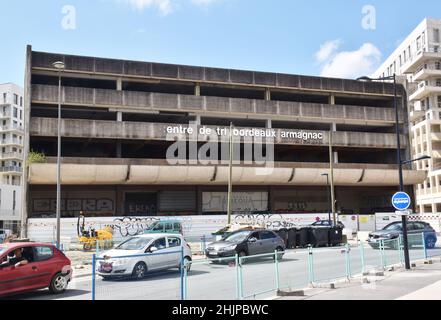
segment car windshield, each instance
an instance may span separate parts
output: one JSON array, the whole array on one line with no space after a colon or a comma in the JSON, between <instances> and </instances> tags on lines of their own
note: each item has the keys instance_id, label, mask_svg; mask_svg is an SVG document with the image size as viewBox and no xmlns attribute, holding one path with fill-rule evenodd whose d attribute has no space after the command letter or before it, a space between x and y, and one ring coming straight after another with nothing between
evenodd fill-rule
<instances>
[{"instance_id":1,"label":"car windshield","mask_svg":"<svg viewBox=\"0 0 441 320\"><path fill-rule=\"evenodd\" d=\"M118 250L141 250L145 248L153 239L154 238L146 237L133 237L129 239L118 245L115 249Z\"/></svg>"},{"instance_id":2,"label":"car windshield","mask_svg":"<svg viewBox=\"0 0 441 320\"><path fill-rule=\"evenodd\" d=\"M5 247L0 247L0 255L2 255L5 251L6 253L7 248Z\"/></svg>"},{"instance_id":3,"label":"car windshield","mask_svg":"<svg viewBox=\"0 0 441 320\"><path fill-rule=\"evenodd\" d=\"M402 230L401 225L402 224L398 224L394 223L396 224L391 224L385 227L383 230L392 231L398 231Z\"/></svg>"},{"instance_id":4,"label":"car windshield","mask_svg":"<svg viewBox=\"0 0 441 320\"><path fill-rule=\"evenodd\" d=\"M250 235L251 231L241 231L243 232L238 232L230 235L226 237L223 239L224 241L233 242L241 242L243 241Z\"/></svg>"}]
</instances>

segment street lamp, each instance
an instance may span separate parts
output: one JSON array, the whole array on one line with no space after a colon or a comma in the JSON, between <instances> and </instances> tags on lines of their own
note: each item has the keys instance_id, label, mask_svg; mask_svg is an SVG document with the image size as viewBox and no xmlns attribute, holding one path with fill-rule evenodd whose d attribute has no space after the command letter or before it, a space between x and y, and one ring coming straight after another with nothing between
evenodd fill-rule
<instances>
[{"instance_id":1,"label":"street lamp","mask_svg":"<svg viewBox=\"0 0 441 320\"><path fill-rule=\"evenodd\" d=\"M325 174L321 174L321 176L326 176L327 184L327 193L328 211L328 219L330 224L332 224L331 219L331 205L332 207L330 196L329 178L329 174L327 173L323 173Z\"/></svg>"},{"instance_id":2,"label":"street lamp","mask_svg":"<svg viewBox=\"0 0 441 320\"><path fill-rule=\"evenodd\" d=\"M60 249L60 240L61 236L60 229L61 225L60 221L61 217L61 84L62 86L61 77L62 73L65 69L65 62L57 61L52 64L54 68L58 70L59 85L58 86L58 120L57 139L58 137L57 146L57 175L56 208L56 240L57 248Z\"/></svg>"},{"instance_id":3,"label":"street lamp","mask_svg":"<svg viewBox=\"0 0 441 320\"><path fill-rule=\"evenodd\" d=\"M397 99L397 90L396 73L392 76L376 78L374 79L366 76L358 78L357 80L362 81L388 81L393 80L394 90L394 98L395 120L396 133L397 145L397 160L399 172L399 187L401 192L405 191L404 190L403 171L403 162L401 156L400 132L399 123L399 113ZM407 229L407 216L402 214L403 238L404 255L405 261L405 266L406 270L410 270L411 268L410 264L409 251Z\"/></svg>"}]
</instances>

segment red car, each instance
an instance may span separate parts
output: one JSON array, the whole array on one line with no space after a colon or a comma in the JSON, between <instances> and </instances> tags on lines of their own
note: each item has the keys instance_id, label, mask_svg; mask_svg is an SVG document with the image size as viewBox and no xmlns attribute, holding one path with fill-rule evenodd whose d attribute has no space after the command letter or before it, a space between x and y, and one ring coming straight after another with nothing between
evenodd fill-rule
<instances>
[{"instance_id":1,"label":"red car","mask_svg":"<svg viewBox=\"0 0 441 320\"><path fill-rule=\"evenodd\" d=\"M57 294L62 293L65 291L72 277L71 261L59 250L54 245L39 243L8 243L0 245L0 296L10 295L45 288L49 288L50 292ZM21 255L28 263L26 264L14 263L16 255L17 249L20 249Z\"/></svg>"}]
</instances>

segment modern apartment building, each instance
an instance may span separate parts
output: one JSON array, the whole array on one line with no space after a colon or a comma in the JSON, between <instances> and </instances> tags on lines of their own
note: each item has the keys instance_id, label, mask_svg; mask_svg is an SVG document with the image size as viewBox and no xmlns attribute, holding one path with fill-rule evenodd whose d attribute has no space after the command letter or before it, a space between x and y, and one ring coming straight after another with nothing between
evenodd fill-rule
<instances>
[{"instance_id":1,"label":"modern apartment building","mask_svg":"<svg viewBox=\"0 0 441 320\"><path fill-rule=\"evenodd\" d=\"M241 135L273 136L274 140L264 150L274 150L270 174L257 173L262 164L244 159L245 149L257 146L249 142L235 140L233 179L233 212L266 211L287 214L328 212L327 179L322 175L329 172L329 144L331 131L334 156L334 180L338 211L348 213L367 213L391 211L391 197L398 187L397 158L392 84L372 83L350 80L133 61L37 52L28 47L26 78L27 148L44 153L48 162L31 164L26 173L26 216L34 219L55 217L57 136L58 72L52 65L55 61L63 61L66 67L62 74L62 125L62 196L61 209L63 218L76 217L82 211L92 217L143 216L180 216L225 214L228 174L228 161L216 154L210 154L211 162L203 163L185 151L174 164L166 157L176 141L168 139L167 134L174 134L184 139L188 148L195 147L200 152L204 147L203 133L209 129L221 140L216 150L228 150L229 128L231 121ZM404 87L399 86L402 153L404 158L409 156ZM404 176L407 186L425 181L426 172L405 167ZM196 138L188 131L190 122L195 124Z\"/></svg>"},{"instance_id":2,"label":"modern apartment building","mask_svg":"<svg viewBox=\"0 0 441 320\"><path fill-rule=\"evenodd\" d=\"M407 80L411 149L413 158L417 158L423 155L428 155L433 158L415 164L417 170L428 170L428 178L423 182L415 186L417 208L420 213L441 213L441 207L441 37L440 33L441 27L441 20L427 18L405 39L374 75L378 77L396 74L404 76Z\"/></svg>"},{"instance_id":3,"label":"modern apartment building","mask_svg":"<svg viewBox=\"0 0 441 320\"><path fill-rule=\"evenodd\" d=\"M22 203L22 185L24 133L24 101L23 88L11 83L0 84L0 129L1 127L0 148L1 163L0 170L1 177L0 184L0 228L12 230L14 232L18 232L22 213L21 209Z\"/></svg>"}]
</instances>

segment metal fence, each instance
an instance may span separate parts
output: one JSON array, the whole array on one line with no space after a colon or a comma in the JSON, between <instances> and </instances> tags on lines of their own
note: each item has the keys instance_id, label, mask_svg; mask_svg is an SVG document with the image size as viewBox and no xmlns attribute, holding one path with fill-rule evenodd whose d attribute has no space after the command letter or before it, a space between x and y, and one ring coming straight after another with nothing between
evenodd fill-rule
<instances>
[{"instance_id":1,"label":"metal fence","mask_svg":"<svg viewBox=\"0 0 441 320\"><path fill-rule=\"evenodd\" d=\"M362 241L352 245L347 244L339 247L332 247L299 249L252 256L211 259L198 259L190 262L181 259L180 268L176 268L150 275L145 279L136 281L130 280L112 281L106 282L98 278L96 273L99 263L105 259L94 256L93 263L93 272L92 299L141 299L198 300L244 300L261 299L273 297L279 290L299 290L322 283L335 281L339 279L346 280L361 279L363 275L373 270L385 270L392 266L404 266L404 254L402 237L396 239L383 240L371 245ZM410 258L412 262L441 256L441 248L427 249L427 234L408 234ZM153 258L161 253L141 255L141 258ZM114 257L111 259L126 259L130 257ZM173 254L180 254L184 254L180 251Z\"/></svg>"}]
</instances>

